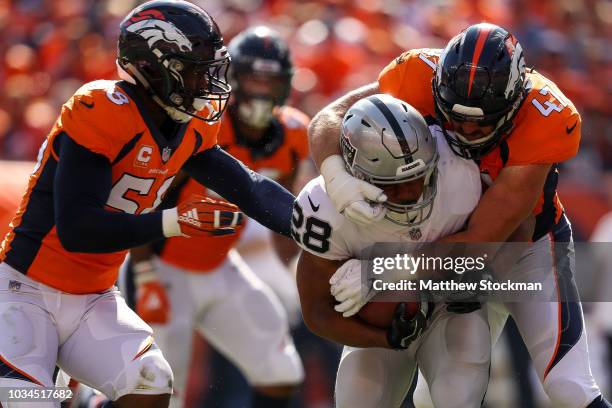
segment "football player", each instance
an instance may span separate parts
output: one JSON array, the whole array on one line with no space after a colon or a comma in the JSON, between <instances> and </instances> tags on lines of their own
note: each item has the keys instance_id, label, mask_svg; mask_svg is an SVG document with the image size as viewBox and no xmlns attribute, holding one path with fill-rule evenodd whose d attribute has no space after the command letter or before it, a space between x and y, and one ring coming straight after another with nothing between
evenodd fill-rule
<instances>
[{"instance_id":1,"label":"football player","mask_svg":"<svg viewBox=\"0 0 612 408\"><path fill-rule=\"evenodd\" d=\"M173 381L172 371L153 340L151 328L129 309L113 285L127 249L166 237L211 235L233 233L239 226L241 214L236 206L222 201L194 196L183 199L176 207L154 212L180 168L230 201L240 204L243 211L275 231L289 236L293 196L276 183L249 170L215 144L219 122L231 90L226 78L229 57L217 24L205 11L185 1L152 1L133 9L120 24L117 65L121 81L97 81L84 85L63 105L60 116L43 144L22 203L2 246L0 259L0 387L51 387L56 362L69 376L106 394L116 407L168 407ZM41 402L38 407L59 406L54 402ZM20 403L2 401L5 408Z\"/></svg>"},{"instance_id":2,"label":"football player","mask_svg":"<svg viewBox=\"0 0 612 408\"><path fill-rule=\"evenodd\" d=\"M394 321L388 331L368 324L353 316L352 305L343 302L335 306L330 292L343 301L345 292L352 289L347 277L356 277L357 291L361 290L361 251L379 242L405 243L409 252L418 250L422 244L461 230L480 198L481 188L477 166L471 161L454 155L437 125L428 127L424 119L411 105L390 96L382 94L370 96L355 103L347 112L342 123L342 160L352 175L380 188L388 195L385 217L368 226L346 220L335 207L325 190L323 177L312 180L300 193L294 207L292 235L304 250L298 262L297 279L304 320L310 329L320 336L345 345L337 375L335 396L338 407L399 407L410 387L417 363L427 380L435 407L480 407L487 387L491 346L486 311L477 307L463 313L454 313L447 310L447 306L423 302L413 318L405 321L402 311L408 304L399 303ZM453 393L448 393L448 384L453 384Z\"/></svg>"},{"instance_id":3,"label":"football player","mask_svg":"<svg viewBox=\"0 0 612 408\"><path fill-rule=\"evenodd\" d=\"M450 146L458 156L474 160L479 164L483 181L489 185L468 223L466 230L443 238L445 242L503 242L530 213L536 217L532 249L537 256L526 257L519 262L520 273L530 273L537 282L554 281L555 287L548 288L556 302L513 302L506 304L500 319L490 319L495 339L508 313L512 315L529 351L539 378L555 407L609 407L595 382L590 370L582 310L573 278L573 248L571 228L557 194L558 164L573 157L577 153L581 131L581 118L576 109L555 84L533 69L526 69L521 46L514 36L497 25L481 23L469 27L449 41L445 49L421 49L405 52L383 69L376 82L354 91L332 103L315 117L309 128L311 150L324 178L327 191L336 208L349 218L364 223L371 223L385 216L385 194L383 190L355 178L345 171L334 134L339 130L342 116L353 102L365 96L381 92L387 92L411 104L426 117L437 118L444 124L443 131Z\"/></svg>"},{"instance_id":4,"label":"football player","mask_svg":"<svg viewBox=\"0 0 612 408\"><path fill-rule=\"evenodd\" d=\"M175 392L170 406L182 407L190 360L192 333L194 328L240 369L255 390L252 406L264 408L287 406L293 389L303 379L303 368L290 336L287 316L278 299L232 248L238 240L239 233L221 237L170 238L147 248L133 249L131 258L135 275L137 313L148 322L154 324L155 338L173 368ZM285 105L290 90L293 67L286 42L275 32L265 27L257 27L241 33L230 42L228 48L232 63L230 72L233 94L221 125L218 142L221 147L254 170L265 172L289 189L292 185L301 162L307 157L307 116ZM219 198L192 178L184 178L170 192L164 206L172 206L193 194ZM291 240L286 238L296 252L297 248ZM154 250L159 254L159 258L152 257Z\"/></svg>"}]
</instances>

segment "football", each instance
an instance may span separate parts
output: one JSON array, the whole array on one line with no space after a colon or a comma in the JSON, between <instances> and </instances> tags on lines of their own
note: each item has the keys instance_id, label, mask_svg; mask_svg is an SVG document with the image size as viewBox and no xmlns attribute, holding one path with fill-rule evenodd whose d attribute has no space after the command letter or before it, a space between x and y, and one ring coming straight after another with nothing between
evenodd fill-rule
<instances>
[{"instance_id":1,"label":"football","mask_svg":"<svg viewBox=\"0 0 612 408\"><path fill-rule=\"evenodd\" d=\"M382 329L386 329L390 327L392 322L395 309L400 302L391 302L373 301L375 302L370 302L363 306L358 313L358 317L364 322ZM405 314L408 319L414 317L418 310L418 302L406 302L407 307Z\"/></svg>"}]
</instances>

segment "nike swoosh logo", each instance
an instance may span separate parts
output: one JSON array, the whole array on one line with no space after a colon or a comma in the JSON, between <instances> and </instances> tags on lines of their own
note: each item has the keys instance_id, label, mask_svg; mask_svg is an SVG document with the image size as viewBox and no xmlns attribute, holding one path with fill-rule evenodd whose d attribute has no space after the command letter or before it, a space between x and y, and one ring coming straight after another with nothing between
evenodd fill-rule
<instances>
[{"instance_id":1,"label":"nike swoosh logo","mask_svg":"<svg viewBox=\"0 0 612 408\"><path fill-rule=\"evenodd\" d=\"M310 197L311 196L308 196L308 200L313 211L316 212L319 210L320 206L320 204L316 206L315 206Z\"/></svg>"},{"instance_id":2,"label":"nike swoosh logo","mask_svg":"<svg viewBox=\"0 0 612 408\"><path fill-rule=\"evenodd\" d=\"M94 107L94 103L93 102L91 103L87 103L82 100L79 100L80 103L86 107L90 109L92 109Z\"/></svg>"},{"instance_id":3,"label":"nike swoosh logo","mask_svg":"<svg viewBox=\"0 0 612 408\"><path fill-rule=\"evenodd\" d=\"M571 127L566 127L566 130L567 134L570 134L574 129L577 125L577 120L574 125Z\"/></svg>"}]
</instances>

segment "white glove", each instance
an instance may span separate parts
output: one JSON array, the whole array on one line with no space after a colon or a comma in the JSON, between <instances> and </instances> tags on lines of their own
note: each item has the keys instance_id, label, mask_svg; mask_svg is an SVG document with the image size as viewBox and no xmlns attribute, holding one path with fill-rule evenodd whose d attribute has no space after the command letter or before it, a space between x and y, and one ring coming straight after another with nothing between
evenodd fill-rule
<instances>
[{"instance_id":1,"label":"white glove","mask_svg":"<svg viewBox=\"0 0 612 408\"><path fill-rule=\"evenodd\" d=\"M334 274L330 279L330 293L340 303L334 307L337 312L342 313L344 317L349 317L354 315L377 293L373 290L369 290L367 294L363 292L362 288L361 271L361 261L356 259L350 259L343 264Z\"/></svg>"},{"instance_id":2,"label":"white glove","mask_svg":"<svg viewBox=\"0 0 612 408\"><path fill-rule=\"evenodd\" d=\"M363 225L369 225L382 219L386 213L386 209L383 205L387 198L382 189L364 181L356 178L346 171L344 161L340 155L333 155L326 158L321 165L321 173L325 181L326 191L337 210L350 220Z\"/></svg>"}]
</instances>

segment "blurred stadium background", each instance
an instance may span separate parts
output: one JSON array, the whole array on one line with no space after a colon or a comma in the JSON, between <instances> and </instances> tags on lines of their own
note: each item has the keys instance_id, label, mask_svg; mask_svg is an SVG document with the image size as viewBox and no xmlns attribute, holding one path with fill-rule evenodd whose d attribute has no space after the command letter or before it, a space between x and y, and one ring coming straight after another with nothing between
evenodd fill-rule
<instances>
[{"instance_id":1,"label":"blurred stadium background","mask_svg":"<svg viewBox=\"0 0 612 408\"><path fill-rule=\"evenodd\" d=\"M609 211L612 203L612 123L610 119L612 82L612 0L219 0L195 1L216 19L227 42L240 31L252 25L266 24L278 30L290 44L296 69L290 104L312 115L332 100L346 91L374 80L382 67L407 48L443 47L449 39L470 23L490 21L508 28L522 43L527 63L555 81L578 108L583 117L583 139L578 157L563 165L560 190L561 198L574 224L575 239L588 241L601 217ZM92 80L116 78L115 68L116 40L120 18L142 1L126 0L0 0L0 160L34 161L41 142L57 117L59 108L81 84ZM525 375L518 364L522 359L510 353L505 339L497 348L492 368L492 379L487 397L487 407L514 407L547 406L533 373ZM193 407L206 406L241 407L245 397L244 385L234 372L210 368L219 365L216 357L201 340L194 359L189 399ZM296 342L300 342L307 372L306 383L296 406L319 408L332 406L333 375L339 348L311 339L298 324ZM610 352L612 329L607 333L600 313L589 313L589 322L593 369L601 387L610 393ZM0 204L7 194L22 194L23 183L15 176L15 186L0 186ZM29 167L14 163L3 163L3 171L18 173ZM586 311L597 310L599 306L586 304ZM531 383L534 397L528 396Z\"/></svg>"}]
</instances>

